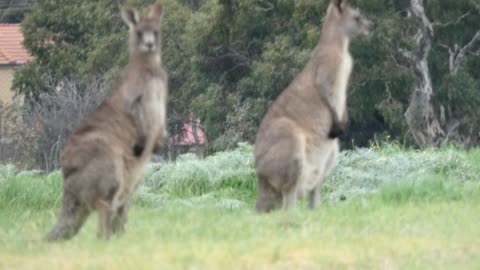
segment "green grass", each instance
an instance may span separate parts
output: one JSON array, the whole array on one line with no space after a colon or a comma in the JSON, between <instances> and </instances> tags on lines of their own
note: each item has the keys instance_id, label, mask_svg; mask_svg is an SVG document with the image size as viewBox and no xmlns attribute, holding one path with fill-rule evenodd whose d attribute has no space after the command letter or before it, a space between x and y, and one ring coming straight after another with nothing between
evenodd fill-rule
<instances>
[{"instance_id":1,"label":"green grass","mask_svg":"<svg viewBox=\"0 0 480 270\"><path fill-rule=\"evenodd\" d=\"M251 146L242 145L237 150L218 154L200 161L185 156L176 164L148 166L145 183L137 194L130 218L126 234L109 242L96 240L96 215L92 216L79 234L70 241L58 244L44 244L38 240L54 223L60 206L62 178L57 172L43 177L26 171L19 173L12 167L0 167L0 269L480 269L480 180L480 151L465 151L449 148L439 150L413 151L390 145L377 149L361 149L343 153L337 168L325 184L322 206L313 211L306 210L304 202L296 211L259 215L253 212L256 185Z\"/></svg>"}]
</instances>

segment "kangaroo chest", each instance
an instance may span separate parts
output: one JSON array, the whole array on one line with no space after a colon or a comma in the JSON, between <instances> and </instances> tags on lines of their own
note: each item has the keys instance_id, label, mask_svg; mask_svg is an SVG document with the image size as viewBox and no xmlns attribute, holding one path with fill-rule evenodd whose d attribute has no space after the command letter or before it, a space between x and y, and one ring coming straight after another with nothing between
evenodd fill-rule
<instances>
[{"instance_id":1,"label":"kangaroo chest","mask_svg":"<svg viewBox=\"0 0 480 270\"><path fill-rule=\"evenodd\" d=\"M144 113L147 124L148 131L151 135L155 135L165 126L166 122L166 84L163 79L157 78L153 78L148 84L147 89L145 93L145 111Z\"/></svg>"},{"instance_id":2,"label":"kangaroo chest","mask_svg":"<svg viewBox=\"0 0 480 270\"><path fill-rule=\"evenodd\" d=\"M152 155L153 147L160 133L165 126L166 122L166 84L162 79L158 78L159 79L153 79L147 83L142 100L142 110L143 114L141 118L143 119L147 132L147 141L145 146L144 153L141 157L127 157L129 158L123 161L126 163L124 176L125 177L120 189L118 200L121 203L128 199L131 194L136 190L143 180L145 165L149 162Z\"/></svg>"},{"instance_id":3,"label":"kangaroo chest","mask_svg":"<svg viewBox=\"0 0 480 270\"><path fill-rule=\"evenodd\" d=\"M352 57L346 49L343 53L342 60L338 68L338 72L334 86L333 97L333 104L336 110L339 114L339 117L342 118L345 110L347 96L347 92L348 84L352 69L353 63Z\"/></svg>"}]
</instances>

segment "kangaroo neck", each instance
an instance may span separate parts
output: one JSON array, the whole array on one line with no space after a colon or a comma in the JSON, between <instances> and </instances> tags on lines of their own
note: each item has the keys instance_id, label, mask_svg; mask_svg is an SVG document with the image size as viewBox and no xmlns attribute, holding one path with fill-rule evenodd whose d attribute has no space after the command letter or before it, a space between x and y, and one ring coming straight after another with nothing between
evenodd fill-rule
<instances>
[{"instance_id":1,"label":"kangaroo neck","mask_svg":"<svg viewBox=\"0 0 480 270\"><path fill-rule=\"evenodd\" d=\"M143 68L155 70L161 68L162 64L161 57L159 53L132 53L130 56L130 60L129 62L137 66L143 67Z\"/></svg>"},{"instance_id":2,"label":"kangaroo neck","mask_svg":"<svg viewBox=\"0 0 480 270\"><path fill-rule=\"evenodd\" d=\"M348 51L349 47L350 40L348 36L344 32L341 26L341 19L331 12L328 12L327 16L326 16L319 43L317 47L329 46L333 46L338 48L342 48Z\"/></svg>"}]
</instances>

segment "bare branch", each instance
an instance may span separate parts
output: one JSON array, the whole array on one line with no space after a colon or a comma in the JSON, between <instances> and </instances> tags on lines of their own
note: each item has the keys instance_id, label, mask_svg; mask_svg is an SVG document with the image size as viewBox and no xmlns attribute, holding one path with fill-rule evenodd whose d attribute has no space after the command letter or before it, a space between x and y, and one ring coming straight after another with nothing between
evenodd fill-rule
<instances>
[{"instance_id":1,"label":"bare branch","mask_svg":"<svg viewBox=\"0 0 480 270\"><path fill-rule=\"evenodd\" d=\"M480 29L474 36L464 47L460 48L459 48L458 44L455 44L455 46L453 50L448 46L443 44L440 44L440 46L448 49L449 55L449 63L450 73L454 75L457 74L457 73L464 62L466 58L466 55L469 54L478 55L480 52L480 48L477 52L472 52L472 49L479 40L480 42Z\"/></svg>"},{"instance_id":2,"label":"bare branch","mask_svg":"<svg viewBox=\"0 0 480 270\"><path fill-rule=\"evenodd\" d=\"M438 44L438 46L439 46L446 49L449 53L450 54L454 53L454 49L453 51L452 49L449 45L442 43ZM458 48L458 46L455 46L455 52Z\"/></svg>"},{"instance_id":3,"label":"bare branch","mask_svg":"<svg viewBox=\"0 0 480 270\"><path fill-rule=\"evenodd\" d=\"M267 6L268 7L262 7L258 6L255 8L261 11L266 12L267 12L273 9L274 9L274 4L271 3L271 2L263 0L258 0L258 2Z\"/></svg>"},{"instance_id":4,"label":"bare branch","mask_svg":"<svg viewBox=\"0 0 480 270\"><path fill-rule=\"evenodd\" d=\"M436 22L432 24L435 27L445 27L453 25L457 25L458 24L464 19L470 15L471 13L469 10L468 12L464 14L459 17L458 17L456 21L452 21L444 23Z\"/></svg>"},{"instance_id":5,"label":"bare branch","mask_svg":"<svg viewBox=\"0 0 480 270\"><path fill-rule=\"evenodd\" d=\"M475 0L471 0L471 2L470 0L471 4L475 6L475 7L478 11L479 13L480 11L480 3L479 3Z\"/></svg>"},{"instance_id":6,"label":"bare branch","mask_svg":"<svg viewBox=\"0 0 480 270\"><path fill-rule=\"evenodd\" d=\"M405 49L401 48L398 49L398 50L403 57L410 61L415 61L415 57L414 53Z\"/></svg>"},{"instance_id":7,"label":"bare branch","mask_svg":"<svg viewBox=\"0 0 480 270\"><path fill-rule=\"evenodd\" d=\"M461 49L461 51L463 50L468 51L474 46L476 42L480 40L480 30L476 32L476 33L469 43ZM479 50L480 52L480 49Z\"/></svg>"},{"instance_id":8,"label":"bare branch","mask_svg":"<svg viewBox=\"0 0 480 270\"><path fill-rule=\"evenodd\" d=\"M409 67L399 63L395 57L392 53L389 53L389 56L392 60L395 65L400 69L405 70L403 71L409 70Z\"/></svg>"},{"instance_id":9,"label":"bare branch","mask_svg":"<svg viewBox=\"0 0 480 270\"><path fill-rule=\"evenodd\" d=\"M458 46L455 46L455 50L451 50L453 49L449 46L445 44L439 44L439 46L448 50L449 56L449 69L451 73L454 68L455 63L455 59L458 48Z\"/></svg>"}]
</instances>

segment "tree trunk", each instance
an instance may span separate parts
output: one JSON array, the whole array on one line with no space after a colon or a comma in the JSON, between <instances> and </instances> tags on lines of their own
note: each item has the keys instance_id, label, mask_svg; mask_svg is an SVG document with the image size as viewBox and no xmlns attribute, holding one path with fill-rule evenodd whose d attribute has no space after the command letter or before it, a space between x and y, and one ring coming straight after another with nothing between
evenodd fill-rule
<instances>
[{"instance_id":1,"label":"tree trunk","mask_svg":"<svg viewBox=\"0 0 480 270\"><path fill-rule=\"evenodd\" d=\"M433 27L425 13L423 0L411 0L409 9L412 15L413 19L417 21L419 26L419 30L415 36L415 41L418 49L414 52L403 50L399 50L410 62L417 78L412 96L407 110L404 116L418 146L422 148L433 146L437 146L445 139L445 134L435 113L432 101L433 91L431 77L428 64L428 60L432 47L432 42L434 35Z\"/></svg>"},{"instance_id":2,"label":"tree trunk","mask_svg":"<svg viewBox=\"0 0 480 270\"><path fill-rule=\"evenodd\" d=\"M200 7L200 0L189 0L187 1L188 5L193 9L191 10L197 11Z\"/></svg>"}]
</instances>

